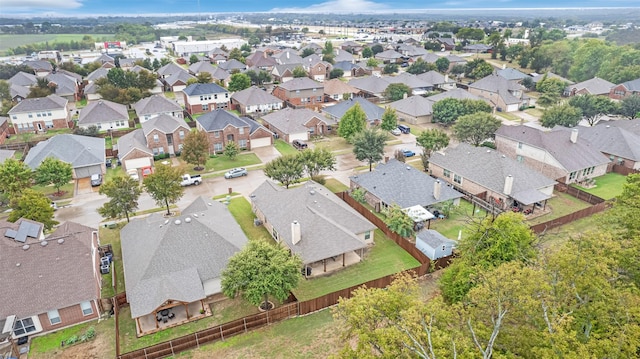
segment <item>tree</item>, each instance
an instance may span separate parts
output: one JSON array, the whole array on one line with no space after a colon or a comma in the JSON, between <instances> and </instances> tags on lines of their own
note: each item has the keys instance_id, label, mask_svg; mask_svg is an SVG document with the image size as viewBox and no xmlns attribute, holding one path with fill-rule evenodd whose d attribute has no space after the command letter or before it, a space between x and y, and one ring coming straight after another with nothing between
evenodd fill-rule
<instances>
[{"instance_id":1,"label":"tree","mask_svg":"<svg viewBox=\"0 0 640 359\"><path fill-rule=\"evenodd\" d=\"M429 129L420 133L416 139L417 144L422 148L422 153L421 155L422 161L425 171L428 170L429 160L431 155L434 151L438 151L448 146L450 140L448 135L443 131L439 129Z\"/></svg>"},{"instance_id":2,"label":"tree","mask_svg":"<svg viewBox=\"0 0 640 359\"><path fill-rule=\"evenodd\" d=\"M632 120L640 116L640 95L636 94L622 98L621 104L620 113L629 119Z\"/></svg>"},{"instance_id":3,"label":"tree","mask_svg":"<svg viewBox=\"0 0 640 359\"><path fill-rule=\"evenodd\" d=\"M384 130L389 131L394 129L397 128L397 115L395 109L394 109L390 107L386 107L382 117L380 127Z\"/></svg>"},{"instance_id":4,"label":"tree","mask_svg":"<svg viewBox=\"0 0 640 359\"><path fill-rule=\"evenodd\" d=\"M424 61L420 56L416 61L407 68L406 72L410 73L411 74L420 74L425 73L429 71L434 70L437 68L435 64L428 63Z\"/></svg>"},{"instance_id":5,"label":"tree","mask_svg":"<svg viewBox=\"0 0 640 359\"><path fill-rule=\"evenodd\" d=\"M487 139L492 138L495 131L502 125L501 121L496 118L491 114L483 112L478 112L460 117L453 126L452 129L455 137L462 142L467 142L477 147Z\"/></svg>"},{"instance_id":6,"label":"tree","mask_svg":"<svg viewBox=\"0 0 640 359\"><path fill-rule=\"evenodd\" d=\"M35 182L42 185L53 185L56 190L56 195L61 195L60 188L72 180L72 174L73 170L71 164L62 161L52 157L46 157L41 163L36 170L35 175Z\"/></svg>"},{"instance_id":7,"label":"tree","mask_svg":"<svg viewBox=\"0 0 640 359\"><path fill-rule=\"evenodd\" d=\"M37 83L30 87L30 91L27 95L27 98L39 98L48 96L54 93L57 87L55 83L49 81L45 78L38 78Z\"/></svg>"},{"instance_id":8,"label":"tree","mask_svg":"<svg viewBox=\"0 0 640 359\"><path fill-rule=\"evenodd\" d=\"M121 218L124 216L129 223L130 216L138 207L138 200L141 194L142 190L139 184L139 181L130 177L117 176L103 183L100 188L99 193L105 195L111 199L98 209L98 213L105 218Z\"/></svg>"},{"instance_id":9,"label":"tree","mask_svg":"<svg viewBox=\"0 0 640 359\"><path fill-rule=\"evenodd\" d=\"M265 310L271 309L269 303L269 295L280 301L287 299L291 291L297 286L301 276L302 260L296 255L292 255L286 247L269 243L263 240L251 240L243 249L232 256L222 274L221 284L223 293L230 298L236 297L239 293L253 305L258 305Z\"/></svg>"},{"instance_id":10,"label":"tree","mask_svg":"<svg viewBox=\"0 0 640 359\"><path fill-rule=\"evenodd\" d=\"M403 237L407 238L411 238L414 234L414 221L396 204L392 204L385 212L385 223L389 228L393 232Z\"/></svg>"},{"instance_id":11,"label":"tree","mask_svg":"<svg viewBox=\"0 0 640 359\"><path fill-rule=\"evenodd\" d=\"M379 65L379 61L373 57L372 57L367 60L366 65L368 67L374 68L378 66Z\"/></svg>"},{"instance_id":12,"label":"tree","mask_svg":"<svg viewBox=\"0 0 640 359\"><path fill-rule=\"evenodd\" d=\"M557 78L553 78L549 77L545 74L542 80L539 81L536 85L536 90L541 93L541 95L537 102L541 105L545 107L551 106L559 102L561 94L566 86L565 82Z\"/></svg>"},{"instance_id":13,"label":"tree","mask_svg":"<svg viewBox=\"0 0 640 359\"><path fill-rule=\"evenodd\" d=\"M614 113L618 110L616 104L607 97L598 96L589 94L572 96L568 103L572 106L578 108L582 111L582 116L586 119L590 126L596 125L602 115Z\"/></svg>"},{"instance_id":14,"label":"tree","mask_svg":"<svg viewBox=\"0 0 640 359\"><path fill-rule=\"evenodd\" d=\"M261 40L258 36L254 35L251 35L248 40L248 44L253 47L255 47L260 44Z\"/></svg>"},{"instance_id":15,"label":"tree","mask_svg":"<svg viewBox=\"0 0 640 359\"><path fill-rule=\"evenodd\" d=\"M230 92L234 92L241 91L251 86L251 80L249 76L245 74L241 73L236 73L232 75L229 84L228 89Z\"/></svg>"},{"instance_id":16,"label":"tree","mask_svg":"<svg viewBox=\"0 0 640 359\"><path fill-rule=\"evenodd\" d=\"M318 176L322 170L335 170L336 160L335 156L326 148L317 147L313 149L307 149L298 153L298 158L302 163L304 170L310 178L314 178Z\"/></svg>"},{"instance_id":17,"label":"tree","mask_svg":"<svg viewBox=\"0 0 640 359\"><path fill-rule=\"evenodd\" d=\"M385 142L387 138L387 134L378 130L377 128L368 128L356 133L353 137L352 142L354 146L353 152L356 156L356 159L360 161L368 161L370 171L372 171L372 164L379 161L383 158Z\"/></svg>"},{"instance_id":18,"label":"tree","mask_svg":"<svg viewBox=\"0 0 640 359\"><path fill-rule=\"evenodd\" d=\"M450 73L458 77L458 76L462 76L465 72L465 66L461 64L456 64L451 68Z\"/></svg>"},{"instance_id":19,"label":"tree","mask_svg":"<svg viewBox=\"0 0 640 359\"><path fill-rule=\"evenodd\" d=\"M640 236L640 221L637 220L638 211L640 210L640 174L631 174L627 176L626 181L622 187L622 192L613 203L613 207L608 215L609 221L613 223L615 227L621 230L625 237L632 238Z\"/></svg>"},{"instance_id":20,"label":"tree","mask_svg":"<svg viewBox=\"0 0 640 359\"><path fill-rule=\"evenodd\" d=\"M450 60L445 57L441 57L436 60L435 64L439 72L444 72L448 71L450 64Z\"/></svg>"},{"instance_id":21,"label":"tree","mask_svg":"<svg viewBox=\"0 0 640 359\"><path fill-rule=\"evenodd\" d=\"M293 69L292 74L294 78L298 78L307 77L307 73L305 69L302 66L298 66Z\"/></svg>"},{"instance_id":22,"label":"tree","mask_svg":"<svg viewBox=\"0 0 640 359\"><path fill-rule=\"evenodd\" d=\"M53 220L54 214L54 210L51 205L51 201L45 195L30 188L25 188L19 195L11 199L10 206L13 210L9 213L8 222L14 222L21 218L24 218L43 223L45 229L49 230L60 222Z\"/></svg>"},{"instance_id":23,"label":"tree","mask_svg":"<svg viewBox=\"0 0 640 359\"><path fill-rule=\"evenodd\" d=\"M552 128L558 125L568 127L576 127L582 118L582 113L580 109L568 104L559 104L545 109L540 119L541 125L548 128Z\"/></svg>"},{"instance_id":24,"label":"tree","mask_svg":"<svg viewBox=\"0 0 640 359\"><path fill-rule=\"evenodd\" d=\"M211 73L207 72L202 72L198 74L197 75L196 77L197 83L203 84L207 84L212 82L212 77Z\"/></svg>"},{"instance_id":25,"label":"tree","mask_svg":"<svg viewBox=\"0 0 640 359\"><path fill-rule=\"evenodd\" d=\"M459 117L478 112L482 112L491 113L492 111L491 106L482 100L472 100L466 99L460 100L452 98L447 98L435 103L432 108L433 112L433 122L437 123L441 123L445 125L449 125L455 122Z\"/></svg>"},{"instance_id":26,"label":"tree","mask_svg":"<svg viewBox=\"0 0 640 359\"><path fill-rule=\"evenodd\" d=\"M304 171L304 164L299 160L298 155L283 155L285 156L278 157L266 164L264 171L265 175L270 178L279 182L287 188L292 184L297 183L302 178Z\"/></svg>"},{"instance_id":27,"label":"tree","mask_svg":"<svg viewBox=\"0 0 640 359\"><path fill-rule=\"evenodd\" d=\"M243 63L245 63L245 59L243 55L241 50L238 48L234 48L229 52L229 56L228 58L229 60L234 59Z\"/></svg>"},{"instance_id":28,"label":"tree","mask_svg":"<svg viewBox=\"0 0 640 359\"><path fill-rule=\"evenodd\" d=\"M315 50L314 49L310 47L305 47L307 48L304 48L300 56L304 58L315 54Z\"/></svg>"},{"instance_id":29,"label":"tree","mask_svg":"<svg viewBox=\"0 0 640 359\"><path fill-rule=\"evenodd\" d=\"M210 146L208 137L205 131L192 130L185 136L181 153L182 159L188 163L195 165L195 170L200 170L204 169L203 165L207 162L209 147Z\"/></svg>"},{"instance_id":30,"label":"tree","mask_svg":"<svg viewBox=\"0 0 640 359\"><path fill-rule=\"evenodd\" d=\"M354 103L356 104L347 110L340 120L338 126L338 135L342 137L350 143L352 137L366 128L366 113L362 109L358 103Z\"/></svg>"},{"instance_id":31,"label":"tree","mask_svg":"<svg viewBox=\"0 0 640 359\"><path fill-rule=\"evenodd\" d=\"M231 160L235 160L240 151L240 149L237 143L233 141L229 142L225 145L224 154L227 157Z\"/></svg>"},{"instance_id":32,"label":"tree","mask_svg":"<svg viewBox=\"0 0 640 359\"><path fill-rule=\"evenodd\" d=\"M170 209L170 205L176 203L183 195L184 189L181 185L181 178L182 174L178 168L171 167L170 165L161 165L163 164L155 166L155 172L144 179L143 184L145 189L154 200L158 206L164 206L167 211L167 215L171 215Z\"/></svg>"},{"instance_id":33,"label":"tree","mask_svg":"<svg viewBox=\"0 0 640 359\"><path fill-rule=\"evenodd\" d=\"M192 54L189 59L189 63L192 64L197 63L199 60L197 55L193 54Z\"/></svg>"},{"instance_id":34,"label":"tree","mask_svg":"<svg viewBox=\"0 0 640 359\"><path fill-rule=\"evenodd\" d=\"M411 88L407 85L403 83L390 83L383 93L383 95L387 100L392 101L397 101L406 97L410 97L412 95Z\"/></svg>"},{"instance_id":35,"label":"tree","mask_svg":"<svg viewBox=\"0 0 640 359\"><path fill-rule=\"evenodd\" d=\"M385 65L383 69L383 74L393 74L398 72L398 65L396 64L390 64L392 63Z\"/></svg>"},{"instance_id":36,"label":"tree","mask_svg":"<svg viewBox=\"0 0 640 359\"><path fill-rule=\"evenodd\" d=\"M379 53L383 52L384 50L383 46L379 44L377 44L373 46L372 45L371 49L374 56Z\"/></svg>"},{"instance_id":37,"label":"tree","mask_svg":"<svg viewBox=\"0 0 640 359\"><path fill-rule=\"evenodd\" d=\"M330 79L339 78L343 76L344 75L344 71L342 69L338 68L333 68L330 72Z\"/></svg>"},{"instance_id":38,"label":"tree","mask_svg":"<svg viewBox=\"0 0 640 359\"><path fill-rule=\"evenodd\" d=\"M485 36L485 32L481 29L468 27L463 27L456 33L456 37L460 39L470 40L474 40L478 41L482 40Z\"/></svg>"},{"instance_id":39,"label":"tree","mask_svg":"<svg viewBox=\"0 0 640 359\"><path fill-rule=\"evenodd\" d=\"M365 58L370 58L374 56L373 52L370 47L365 46L362 51L362 57Z\"/></svg>"},{"instance_id":40,"label":"tree","mask_svg":"<svg viewBox=\"0 0 640 359\"><path fill-rule=\"evenodd\" d=\"M478 79L483 78L493 73L494 69L492 66L483 59L476 59L470 62L465 65L465 73L467 77L474 79Z\"/></svg>"},{"instance_id":41,"label":"tree","mask_svg":"<svg viewBox=\"0 0 640 359\"><path fill-rule=\"evenodd\" d=\"M13 158L9 158L0 164L0 188L2 192L7 195L10 199L20 194L23 190L31 187L32 183L32 170L24 163Z\"/></svg>"}]
</instances>

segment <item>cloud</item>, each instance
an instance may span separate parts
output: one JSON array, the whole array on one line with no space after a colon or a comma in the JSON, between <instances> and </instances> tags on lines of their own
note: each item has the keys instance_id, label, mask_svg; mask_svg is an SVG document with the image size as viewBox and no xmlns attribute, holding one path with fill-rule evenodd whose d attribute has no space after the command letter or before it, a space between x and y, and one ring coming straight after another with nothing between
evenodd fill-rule
<instances>
[{"instance_id":1,"label":"cloud","mask_svg":"<svg viewBox=\"0 0 640 359\"><path fill-rule=\"evenodd\" d=\"M78 8L82 6L82 2L79 0L2 0L2 6L5 11L9 10L24 9L31 9L35 8L44 9L49 9L53 10L58 9L74 9Z\"/></svg>"},{"instance_id":2,"label":"cloud","mask_svg":"<svg viewBox=\"0 0 640 359\"><path fill-rule=\"evenodd\" d=\"M387 5L365 0L332 0L329 1L304 7L280 8L275 8L270 11L273 12L309 12L324 13L347 12L359 13L386 10L391 8Z\"/></svg>"}]
</instances>

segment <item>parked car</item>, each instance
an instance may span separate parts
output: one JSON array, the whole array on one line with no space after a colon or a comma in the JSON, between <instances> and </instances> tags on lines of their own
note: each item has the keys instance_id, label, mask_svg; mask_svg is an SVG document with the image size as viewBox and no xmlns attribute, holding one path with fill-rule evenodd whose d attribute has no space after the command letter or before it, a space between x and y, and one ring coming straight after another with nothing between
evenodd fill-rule
<instances>
[{"instance_id":1,"label":"parked car","mask_svg":"<svg viewBox=\"0 0 640 359\"><path fill-rule=\"evenodd\" d=\"M100 174L93 174L91 177L91 187L100 186L102 182L102 175Z\"/></svg>"},{"instance_id":2,"label":"parked car","mask_svg":"<svg viewBox=\"0 0 640 359\"><path fill-rule=\"evenodd\" d=\"M293 147L300 150L305 149L309 146L304 142L299 140L294 140L292 143Z\"/></svg>"},{"instance_id":3,"label":"parked car","mask_svg":"<svg viewBox=\"0 0 640 359\"><path fill-rule=\"evenodd\" d=\"M181 186L199 185L202 181L201 175L197 175L184 174L182 177Z\"/></svg>"},{"instance_id":4,"label":"parked car","mask_svg":"<svg viewBox=\"0 0 640 359\"><path fill-rule=\"evenodd\" d=\"M409 134L410 132L410 127L405 125L398 125L397 128L399 130L403 133L405 134Z\"/></svg>"},{"instance_id":5,"label":"parked car","mask_svg":"<svg viewBox=\"0 0 640 359\"><path fill-rule=\"evenodd\" d=\"M129 169L127 172L128 176L129 176L133 179L137 181L139 180L138 170L136 169Z\"/></svg>"},{"instance_id":6,"label":"parked car","mask_svg":"<svg viewBox=\"0 0 640 359\"><path fill-rule=\"evenodd\" d=\"M247 172L246 168L233 168L225 173L224 177L227 179L244 176L247 176L248 172Z\"/></svg>"},{"instance_id":7,"label":"parked car","mask_svg":"<svg viewBox=\"0 0 640 359\"><path fill-rule=\"evenodd\" d=\"M393 129L390 131L393 135L397 136L401 135L401 131L397 128Z\"/></svg>"},{"instance_id":8,"label":"parked car","mask_svg":"<svg viewBox=\"0 0 640 359\"><path fill-rule=\"evenodd\" d=\"M405 157L411 157L416 155L414 151L407 149L403 149L401 150Z\"/></svg>"}]
</instances>

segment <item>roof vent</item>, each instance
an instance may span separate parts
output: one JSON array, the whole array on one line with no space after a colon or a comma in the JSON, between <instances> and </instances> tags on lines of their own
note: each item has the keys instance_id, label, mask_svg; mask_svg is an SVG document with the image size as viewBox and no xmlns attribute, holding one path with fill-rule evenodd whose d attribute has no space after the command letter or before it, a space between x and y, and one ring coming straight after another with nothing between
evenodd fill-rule
<instances>
[{"instance_id":1,"label":"roof vent","mask_svg":"<svg viewBox=\"0 0 640 359\"><path fill-rule=\"evenodd\" d=\"M312 195L316 194L315 193L315 189L314 191L313 189L308 192Z\"/></svg>"},{"instance_id":2,"label":"roof vent","mask_svg":"<svg viewBox=\"0 0 640 359\"><path fill-rule=\"evenodd\" d=\"M61 238L57 240L58 245L59 244L63 244L64 243L64 239L62 238Z\"/></svg>"},{"instance_id":3,"label":"roof vent","mask_svg":"<svg viewBox=\"0 0 640 359\"><path fill-rule=\"evenodd\" d=\"M22 246L22 249L26 251L27 250L31 247L27 244L26 244Z\"/></svg>"},{"instance_id":4,"label":"roof vent","mask_svg":"<svg viewBox=\"0 0 640 359\"><path fill-rule=\"evenodd\" d=\"M40 245L44 247L45 246L49 243L45 240L42 240L40 243Z\"/></svg>"},{"instance_id":5,"label":"roof vent","mask_svg":"<svg viewBox=\"0 0 640 359\"><path fill-rule=\"evenodd\" d=\"M167 218L167 221L166 219L164 223L165 225L169 223L170 222Z\"/></svg>"},{"instance_id":6,"label":"roof vent","mask_svg":"<svg viewBox=\"0 0 640 359\"><path fill-rule=\"evenodd\" d=\"M203 213L201 213L201 215L203 218L205 214Z\"/></svg>"},{"instance_id":7,"label":"roof vent","mask_svg":"<svg viewBox=\"0 0 640 359\"><path fill-rule=\"evenodd\" d=\"M410 166L407 166L406 169L409 170L410 170Z\"/></svg>"},{"instance_id":8,"label":"roof vent","mask_svg":"<svg viewBox=\"0 0 640 359\"><path fill-rule=\"evenodd\" d=\"M487 150L487 153L490 153L491 151L492 150Z\"/></svg>"},{"instance_id":9,"label":"roof vent","mask_svg":"<svg viewBox=\"0 0 640 359\"><path fill-rule=\"evenodd\" d=\"M20 267L21 264L20 263L16 263L16 267Z\"/></svg>"},{"instance_id":10,"label":"roof vent","mask_svg":"<svg viewBox=\"0 0 640 359\"><path fill-rule=\"evenodd\" d=\"M210 202L206 204L209 206L212 206L212 203Z\"/></svg>"},{"instance_id":11,"label":"roof vent","mask_svg":"<svg viewBox=\"0 0 640 359\"><path fill-rule=\"evenodd\" d=\"M189 217L187 217L184 219L185 223L190 223L191 222L191 218Z\"/></svg>"},{"instance_id":12,"label":"roof vent","mask_svg":"<svg viewBox=\"0 0 640 359\"><path fill-rule=\"evenodd\" d=\"M181 223L182 222L178 219L177 218L174 222L175 225L180 225Z\"/></svg>"},{"instance_id":13,"label":"roof vent","mask_svg":"<svg viewBox=\"0 0 640 359\"><path fill-rule=\"evenodd\" d=\"M506 156L504 154L500 157L505 158L506 158Z\"/></svg>"},{"instance_id":14,"label":"roof vent","mask_svg":"<svg viewBox=\"0 0 640 359\"><path fill-rule=\"evenodd\" d=\"M198 216L195 212L193 215L193 217L198 218Z\"/></svg>"}]
</instances>

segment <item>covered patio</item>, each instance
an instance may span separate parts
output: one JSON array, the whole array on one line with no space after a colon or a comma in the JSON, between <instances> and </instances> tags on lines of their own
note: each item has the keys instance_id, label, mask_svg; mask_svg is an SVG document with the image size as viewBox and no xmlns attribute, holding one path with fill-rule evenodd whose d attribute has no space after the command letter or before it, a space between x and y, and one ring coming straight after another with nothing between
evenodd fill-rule
<instances>
[{"instance_id":1,"label":"covered patio","mask_svg":"<svg viewBox=\"0 0 640 359\"><path fill-rule=\"evenodd\" d=\"M326 275L339 270L343 268L360 262L364 253L364 249L360 249L360 250L348 252L343 254L311 263L306 264L305 268L308 268L304 274L307 279Z\"/></svg>"},{"instance_id":2,"label":"covered patio","mask_svg":"<svg viewBox=\"0 0 640 359\"><path fill-rule=\"evenodd\" d=\"M205 304L204 299L190 303L174 302L168 303L158 308L153 312L143 316L135 318L136 324L136 334L138 337L155 333L162 330L180 325L212 315L209 305Z\"/></svg>"},{"instance_id":3,"label":"covered patio","mask_svg":"<svg viewBox=\"0 0 640 359\"><path fill-rule=\"evenodd\" d=\"M542 212L546 210L547 200L553 197L533 188L528 190L522 191L514 193L511 197L514 202L511 204L510 209L515 212L521 212L526 215L534 214L537 207L541 207Z\"/></svg>"},{"instance_id":4,"label":"covered patio","mask_svg":"<svg viewBox=\"0 0 640 359\"><path fill-rule=\"evenodd\" d=\"M414 206L402 209L402 211L406 213L414 222L414 230L419 230L425 227L425 221L427 224L427 229L431 228L430 227L431 220L437 217L432 213L422 206L418 205L414 205Z\"/></svg>"}]
</instances>

